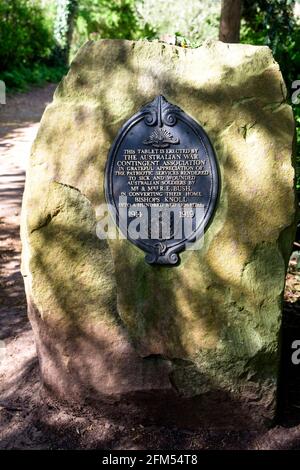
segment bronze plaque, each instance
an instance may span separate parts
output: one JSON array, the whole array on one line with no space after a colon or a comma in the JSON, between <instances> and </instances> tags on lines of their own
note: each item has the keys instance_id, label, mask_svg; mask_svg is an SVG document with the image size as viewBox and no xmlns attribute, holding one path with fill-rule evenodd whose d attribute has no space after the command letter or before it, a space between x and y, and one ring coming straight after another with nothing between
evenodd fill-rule
<instances>
[{"instance_id":1,"label":"bronze plaque","mask_svg":"<svg viewBox=\"0 0 300 470\"><path fill-rule=\"evenodd\" d=\"M218 168L214 149L204 129L193 119L177 106L168 102L161 94L129 119L120 130L109 152L105 178L105 194L114 220L126 238L146 252L146 261L151 264L177 265L179 261L179 253L188 247L193 249L193 245L203 234L214 212L219 190Z\"/></svg>"}]
</instances>

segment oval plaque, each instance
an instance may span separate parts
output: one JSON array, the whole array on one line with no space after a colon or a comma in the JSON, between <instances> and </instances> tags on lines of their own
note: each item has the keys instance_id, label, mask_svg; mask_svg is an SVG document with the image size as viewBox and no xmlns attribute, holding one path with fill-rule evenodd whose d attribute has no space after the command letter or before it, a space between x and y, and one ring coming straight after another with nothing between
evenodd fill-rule
<instances>
[{"instance_id":1,"label":"oval plaque","mask_svg":"<svg viewBox=\"0 0 300 470\"><path fill-rule=\"evenodd\" d=\"M105 178L105 194L113 218L125 237L146 252L146 261L151 264L165 264L174 265L179 262L179 252L188 247L193 249L194 244L202 235L213 214L218 194L219 179L215 152L206 133L200 125L177 106L170 103L161 94L129 119L120 130L109 152Z\"/></svg>"}]
</instances>

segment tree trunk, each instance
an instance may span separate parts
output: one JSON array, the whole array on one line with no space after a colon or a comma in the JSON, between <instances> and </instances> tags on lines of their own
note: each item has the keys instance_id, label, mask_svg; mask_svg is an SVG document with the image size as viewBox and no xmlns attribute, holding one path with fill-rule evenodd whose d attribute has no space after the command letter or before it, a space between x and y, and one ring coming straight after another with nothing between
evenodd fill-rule
<instances>
[{"instance_id":1,"label":"tree trunk","mask_svg":"<svg viewBox=\"0 0 300 470\"><path fill-rule=\"evenodd\" d=\"M228 43L235 43L239 42L240 36L241 7L242 1L240 0L222 0L221 13L219 35L219 40Z\"/></svg>"}]
</instances>

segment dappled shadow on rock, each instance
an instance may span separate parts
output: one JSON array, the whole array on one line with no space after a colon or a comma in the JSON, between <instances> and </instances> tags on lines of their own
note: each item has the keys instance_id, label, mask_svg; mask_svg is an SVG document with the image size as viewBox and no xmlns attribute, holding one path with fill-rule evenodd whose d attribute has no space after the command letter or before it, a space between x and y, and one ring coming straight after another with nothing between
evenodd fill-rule
<instances>
[{"instance_id":1,"label":"dappled shadow on rock","mask_svg":"<svg viewBox=\"0 0 300 470\"><path fill-rule=\"evenodd\" d=\"M292 119L280 89L280 79L270 56L258 72L258 56L253 63L254 73L247 74L248 59L238 67L229 62L223 71L224 81L205 84L184 76L183 81L171 66L177 56L191 53L175 47L169 63L157 70L146 61L133 59L132 51L141 46L136 43L103 41L101 49L97 43L88 43L75 58L68 76L59 86L54 103L46 112L34 150L31 170L36 177L28 180L27 227L32 256L28 274L33 274L32 292L29 296L31 320L36 333L44 383L58 395L91 396L98 391L104 394L157 389L163 395L164 389L197 388L195 395L202 393L201 401L180 401L174 392L167 399L159 398L163 406L157 406L155 395L143 402L149 413L172 421L174 409L186 406L180 418L199 418L210 410L210 418L232 417L248 426L260 415L260 402L271 417L277 374L277 341L280 310L279 299L285 267L277 241L282 228L290 224L294 209L291 180L281 178L280 161L288 163L292 134ZM207 236L207 252L182 255L182 266L174 271L151 270L145 265L142 255L134 252L132 247L120 247L120 252L96 240L93 234L95 222L90 213L90 203L95 207L103 201L103 174L109 148L121 124L135 111L157 93L162 93L185 109L205 126L219 155L226 176L218 209ZM182 367L184 373L168 384L168 369L158 373L158 368L179 359L192 361L197 353L198 373L195 381L196 368ZM275 140L284 149L280 155L261 151ZM237 382L241 382L240 401L224 390L238 389ZM158 45L155 53L160 59L167 54L165 45ZM143 359L152 355L158 359L155 367ZM254 159L250 131L254 127L252 138L257 145ZM255 172L240 164L249 160ZM228 400L225 414L220 404ZM205 386L212 394L197 391ZM247 106L243 101L242 92L247 94ZM254 393L243 390L249 385ZM268 204L262 194L269 194ZM247 411L250 400L253 412ZM102 57L106 49L107 61Z\"/></svg>"}]
</instances>

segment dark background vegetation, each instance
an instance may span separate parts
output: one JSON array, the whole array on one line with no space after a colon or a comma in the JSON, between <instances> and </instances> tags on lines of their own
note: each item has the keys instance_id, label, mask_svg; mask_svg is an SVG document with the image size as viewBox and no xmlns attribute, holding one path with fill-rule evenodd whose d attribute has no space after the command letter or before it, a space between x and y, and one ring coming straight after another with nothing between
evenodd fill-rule
<instances>
[{"instance_id":1,"label":"dark background vegetation","mask_svg":"<svg viewBox=\"0 0 300 470\"><path fill-rule=\"evenodd\" d=\"M81 45L88 39L113 38L158 40L166 37L185 47L197 47L207 38L218 37L221 12L221 0L192 0L168 2L161 0L0 0L0 79L4 81L8 91L25 90L32 84L39 85L45 82L58 82L67 70L69 62ZM293 92L292 85L295 80L300 79L300 20L299 16L300 2L293 0L223 0L223 6L229 8L229 18L235 20L228 25L231 32L227 39L238 37L241 43L266 44L270 47L283 72L290 98ZM300 104L294 104L298 136L300 139ZM296 189L300 190L300 177L298 173ZM297 163L300 167L300 156L298 151Z\"/></svg>"}]
</instances>

